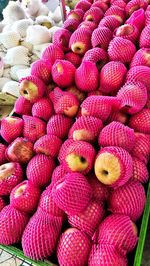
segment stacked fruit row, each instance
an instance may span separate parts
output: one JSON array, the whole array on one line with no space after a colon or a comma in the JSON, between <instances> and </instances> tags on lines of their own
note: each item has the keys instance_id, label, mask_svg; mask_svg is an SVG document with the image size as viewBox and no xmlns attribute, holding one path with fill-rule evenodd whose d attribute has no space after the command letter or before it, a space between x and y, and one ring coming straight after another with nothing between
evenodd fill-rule
<instances>
[{"instance_id":1,"label":"stacked fruit row","mask_svg":"<svg viewBox=\"0 0 150 266\"><path fill-rule=\"evenodd\" d=\"M127 254L135 248L138 240L138 233L135 223L141 216L144 209L146 198L144 186L149 177L147 168L150 152L150 140L149 77L150 69L149 56L150 52L148 38L150 12L147 0L117 1L102 0L94 1L81 0L69 14L63 28L54 33L53 42L43 53L41 59L32 64L31 75L20 80L20 95L15 105L15 111L21 117L9 117L1 120L1 135L5 143L0 144L0 238L0 244L9 245L22 242L23 253L31 258L38 260L50 257L53 253L57 254L59 265L127 265ZM7 200L10 204L5 206Z\"/></svg>"}]
</instances>

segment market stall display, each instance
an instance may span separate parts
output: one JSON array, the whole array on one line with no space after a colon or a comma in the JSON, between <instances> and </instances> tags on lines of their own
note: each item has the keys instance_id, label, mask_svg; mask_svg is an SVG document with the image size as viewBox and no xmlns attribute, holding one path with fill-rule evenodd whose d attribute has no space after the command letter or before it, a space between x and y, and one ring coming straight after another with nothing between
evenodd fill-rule
<instances>
[{"instance_id":1,"label":"market stall display","mask_svg":"<svg viewBox=\"0 0 150 266\"><path fill-rule=\"evenodd\" d=\"M150 15L148 1L144 0L118 1L102 1L82 0L75 5L75 9L70 12L63 26L53 34L52 43L43 50L39 60L32 64L30 73L19 80L19 89L20 95L15 104L14 115L1 119L1 134L2 140L0 158L1 163L0 170L1 179L0 184L1 210L0 215L0 245L14 245L21 243L24 255L37 261L47 259L61 266L68 266L127 265L131 262L133 253L137 245L140 226L140 219L144 211L142 224L143 236L140 231L140 241L144 241L149 214L149 190L146 204L146 191L149 175L147 166L150 154L150 140L149 75L150 71L149 56L149 46L146 34L149 28L148 19ZM139 245L134 261L138 261Z\"/></svg>"}]
</instances>

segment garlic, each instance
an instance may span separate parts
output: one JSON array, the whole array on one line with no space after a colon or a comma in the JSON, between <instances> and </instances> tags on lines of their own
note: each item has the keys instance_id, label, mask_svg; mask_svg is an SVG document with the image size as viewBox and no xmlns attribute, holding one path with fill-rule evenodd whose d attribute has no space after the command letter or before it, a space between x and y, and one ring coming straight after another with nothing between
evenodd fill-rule
<instances>
[{"instance_id":1,"label":"garlic","mask_svg":"<svg viewBox=\"0 0 150 266\"><path fill-rule=\"evenodd\" d=\"M8 49L19 45L20 39L21 39L19 34L16 32L13 31L10 31L6 32L0 33L0 44L1 42L4 46L4 47Z\"/></svg>"},{"instance_id":2,"label":"garlic","mask_svg":"<svg viewBox=\"0 0 150 266\"><path fill-rule=\"evenodd\" d=\"M12 26L12 30L18 33L18 35L19 33L21 37L24 38L26 37L26 32L29 26L32 25L33 25L33 20L31 19L21 19L23 20L16 21Z\"/></svg>"},{"instance_id":3,"label":"garlic","mask_svg":"<svg viewBox=\"0 0 150 266\"><path fill-rule=\"evenodd\" d=\"M27 67L30 63L29 52L27 48L23 46L16 46L18 47L14 47L10 49L8 49L7 53L4 59L4 61L7 65L8 64L12 66L17 65L27 65Z\"/></svg>"},{"instance_id":4,"label":"garlic","mask_svg":"<svg viewBox=\"0 0 150 266\"><path fill-rule=\"evenodd\" d=\"M10 75L13 80L18 81L19 79L17 73L18 70L23 70L28 69L28 67L24 65L16 65L12 67L11 67L10 71Z\"/></svg>"},{"instance_id":5,"label":"garlic","mask_svg":"<svg viewBox=\"0 0 150 266\"><path fill-rule=\"evenodd\" d=\"M50 34L47 28L45 27L43 27L39 25L32 25L34 26L29 26L27 30L26 42L30 42L31 44L36 45L46 43L50 41Z\"/></svg>"},{"instance_id":6,"label":"garlic","mask_svg":"<svg viewBox=\"0 0 150 266\"><path fill-rule=\"evenodd\" d=\"M7 24L12 24L16 21L21 20L19 19L24 19L26 16L24 11L19 5L19 3L13 1L9 1L9 3L5 9L4 9L2 13L4 18L3 22Z\"/></svg>"},{"instance_id":7,"label":"garlic","mask_svg":"<svg viewBox=\"0 0 150 266\"><path fill-rule=\"evenodd\" d=\"M13 81L9 81L6 83L5 84L2 89L2 92L5 92L10 94L16 97L19 97L20 96L19 89L19 82Z\"/></svg>"},{"instance_id":8,"label":"garlic","mask_svg":"<svg viewBox=\"0 0 150 266\"><path fill-rule=\"evenodd\" d=\"M4 85L9 81L11 81L11 79L5 77L1 77L0 80L0 91L1 91Z\"/></svg>"}]
</instances>

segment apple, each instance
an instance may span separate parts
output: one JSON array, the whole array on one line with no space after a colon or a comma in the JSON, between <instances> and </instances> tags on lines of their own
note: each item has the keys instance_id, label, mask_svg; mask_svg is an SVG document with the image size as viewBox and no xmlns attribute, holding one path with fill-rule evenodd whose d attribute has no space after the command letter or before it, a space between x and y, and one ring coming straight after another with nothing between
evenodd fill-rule
<instances>
[{"instance_id":1,"label":"apple","mask_svg":"<svg viewBox=\"0 0 150 266\"><path fill-rule=\"evenodd\" d=\"M66 90L67 91L71 93L76 96L79 101L82 102L85 98L86 97L85 93L81 91L74 85L67 87Z\"/></svg>"},{"instance_id":2,"label":"apple","mask_svg":"<svg viewBox=\"0 0 150 266\"><path fill-rule=\"evenodd\" d=\"M4 140L9 143L11 142L18 137L20 137L22 135L23 127L24 123L22 119L17 117L6 117L1 120L1 135Z\"/></svg>"},{"instance_id":3,"label":"apple","mask_svg":"<svg viewBox=\"0 0 150 266\"><path fill-rule=\"evenodd\" d=\"M52 40L53 38L53 43L58 46L64 51L68 51L69 49L69 40L71 36L71 32L67 29L63 28L62 28L58 29L58 30L54 32L53 36ZM76 24L74 25L78 24L78 22L76 19L74 24Z\"/></svg>"},{"instance_id":4,"label":"apple","mask_svg":"<svg viewBox=\"0 0 150 266\"><path fill-rule=\"evenodd\" d=\"M71 128L68 136L69 138L73 138L73 140L81 140L89 142L95 142L99 133L101 130L103 126L102 121L99 119L95 117L89 116L81 116L81 117L77 119Z\"/></svg>"},{"instance_id":5,"label":"apple","mask_svg":"<svg viewBox=\"0 0 150 266\"><path fill-rule=\"evenodd\" d=\"M19 97L16 101L14 107L15 114L16 113L22 115L24 114L29 115L31 114L32 106L33 105L30 101L26 100L23 96L19 96Z\"/></svg>"},{"instance_id":6,"label":"apple","mask_svg":"<svg viewBox=\"0 0 150 266\"><path fill-rule=\"evenodd\" d=\"M17 184L21 182L23 178L23 174L21 166L20 167L19 163L11 162L9 163L7 163L0 166L0 196L7 195L9 195L11 191Z\"/></svg>"},{"instance_id":7,"label":"apple","mask_svg":"<svg viewBox=\"0 0 150 266\"><path fill-rule=\"evenodd\" d=\"M83 211L88 205L91 199L92 195L92 191L90 186L85 176L84 176L80 173L75 172L77 173L69 173L65 174L62 178L55 183L53 184L52 193L53 199L56 204L60 209L64 210L67 214L72 215L77 214Z\"/></svg>"},{"instance_id":8,"label":"apple","mask_svg":"<svg viewBox=\"0 0 150 266\"><path fill-rule=\"evenodd\" d=\"M22 212L29 213L33 213L37 207L41 192L39 188L33 185L32 182L26 180L19 184L15 187L13 189L11 192L10 197L10 203L13 207Z\"/></svg>"},{"instance_id":9,"label":"apple","mask_svg":"<svg viewBox=\"0 0 150 266\"><path fill-rule=\"evenodd\" d=\"M47 155L45 156L50 156L54 158L57 157L59 150L62 144L62 140L56 136L54 135L45 135L43 136L36 141L34 145L34 151L37 153L41 153Z\"/></svg>"},{"instance_id":10,"label":"apple","mask_svg":"<svg viewBox=\"0 0 150 266\"><path fill-rule=\"evenodd\" d=\"M64 53L62 49L58 46L54 44L50 44L46 49L45 48L41 56L41 59L45 59L49 60L50 63L51 61L52 66L57 59L63 60L64 58Z\"/></svg>"},{"instance_id":11,"label":"apple","mask_svg":"<svg viewBox=\"0 0 150 266\"><path fill-rule=\"evenodd\" d=\"M58 86L63 87L71 86L74 82L74 77L76 68L75 67L71 62L64 60L56 60L53 66L52 67L52 76L54 81Z\"/></svg>"},{"instance_id":12,"label":"apple","mask_svg":"<svg viewBox=\"0 0 150 266\"><path fill-rule=\"evenodd\" d=\"M32 75L21 79L19 89L21 96L22 96L27 100L32 101L30 102L35 102L40 98L42 97L46 89L46 87L43 81L38 78L38 77Z\"/></svg>"},{"instance_id":13,"label":"apple","mask_svg":"<svg viewBox=\"0 0 150 266\"><path fill-rule=\"evenodd\" d=\"M91 144L87 142L83 141L74 141L69 139L65 142L64 143L61 148L59 154L59 158L58 156L59 161L65 164L67 170L70 171L77 172L81 172L84 174L88 173L92 168L96 153L95 150ZM65 146L65 151L64 149Z\"/></svg>"},{"instance_id":14,"label":"apple","mask_svg":"<svg viewBox=\"0 0 150 266\"><path fill-rule=\"evenodd\" d=\"M61 139L65 138L66 137L67 137L69 130L73 122L72 119L63 115L53 115L49 120L47 124L47 132L48 136L50 134L51 136L51 134L56 136L60 138Z\"/></svg>"},{"instance_id":15,"label":"apple","mask_svg":"<svg viewBox=\"0 0 150 266\"><path fill-rule=\"evenodd\" d=\"M19 211L9 204L10 205L5 206L1 212L0 213L0 243L3 245L11 245L19 243L21 240L22 235L29 220L29 216L28 215L24 213Z\"/></svg>"},{"instance_id":16,"label":"apple","mask_svg":"<svg viewBox=\"0 0 150 266\"><path fill-rule=\"evenodd\" d=\"M130 217L131 220L135 222L140 218L144 210L146 200L146 196L144 188L140 182L134 180L130 180L129 182L117 189L111 192L109 200L108 208L109 210L110 211L115 214L124 214ZM137 199L134 201L132 201L133 198Z\"/></svg>"},{"instance_id":17,"label":"apple","mask_svg":"<svg viewBox=\"0 0 150 266\"><path fill-rule=\"evenodd\" d=\"M91 31L90 29L81 27L82 28L79 28L71 35L69 43L69 48L75 53L82 55L88 50L91 48Z\"/></svg>"},{"instance_id":18,"label":"apple","mask_svg":"<svg viewBox=\"0 0 150 266\"><path fill-rule=\"evenodd\" d=\"M42 120L40 118L24 115L23 116L24 123L23 134L24 138L25 138L30 141L33 142L34 142L39 138L44 135L45 135L46 131L46 123Z\"/></svg>"},{"instance_id":19,"label":"apple","mask_svg":"<svg viewBox=\"0 0 150 266\"><path fill-rule=\"evenodd\" d=\"M2 210L6 205L6 204L2 197L0 197L0 213Z\"/></svg>"},{"instance_id":20,"label":"apple","mask_svg":"<svg viewBox=\"0 0 150 266\"><path fill-rule=\"evenodd\" d=\"M57 248L57 255L58 261L60 265L70 265L74 266L79 265L87 265L88 263L88 261L89 253L91 249L91 242L87 235L75 228L69 228L71 229L67 229L60 237ZM82 242L82 246L81 248L81 244Z\"/></svg>"},{"instance_id":21,"label":"apple","mask_svg":"<svg viewBox=\"0 0 150 266\"><path fill-rule=\"evenodd\" d=\"M7 160L6 157L5 153L7 146L1 143L0 144L0 165L4 164Z\"/></svg>"},{"instance_id":22,"label":"apple","mask_svg":"<svg viewBox=\"0 0 150 266\"><path fill-rule=\"evenodd\" d=\"M92 237L95 231L99 225L102 221L104 217L105 213L104 207L102 203L101 204L97 202L92 200L84 211L78 214L68 216L68 221L71 226L77 228L85 233L89 236Z\"/></svg>"},{"instance_id":23,"label":"apple","mask_svg":"<svg viewBox=\"0 0 150 266\"><path fill-rule=\"evenodd\" d=\"M71 10L68 15L67 18L68 19L75 19L81 21L83 17L84 13L82 10L83 9L78 9L76 8L75 10Z\"/></svg>"},{"instance_id":24,"label":"apple","mask_svg":"<svg viewBox=\"0 0 150 266\"><path fill-rule=\"evenodd\" d=\"M53 26L51 22L45 21L46 22L42 22L41 25L42 26L44 26L49 29Z\"/></svg>"},{"instance_id":25,"label":"apple","mask_svg":"<svg viewBox=\"0 0 150 266\"><path fill-rule=\"evenodd\" d=\"M60 89L61 88L56 87L49 95L49 96L53 103L56 114L64 114L69 117L74 117L76 114L78 110L79 106L79 102L76 96L71 93L65 91L65 92Z\"/></svg>"},{"instance_id":26,"label":"apple","mask_svg":"<svg viewBox=\"0 0 150 266\"><path fill-rule=\"evenodd\" d=\"M95 167L94 165L95 170L95 174L99 181L106 185L107 185L116 189L118 187L123 185L131 178L133 169L133 163L131 155L125 150L124 149L120 147L110 146L111 147L106 147L101 149L95 161Z\"/></svg>"},{"instance_id":27,"label":"apple","mask_svg":"<svg viewBox=\"0 0 150 266\"><path fill-rule=\"evenodd\" d=\"M102 129L99 135L98 142L100 147L104 147L113 146L121 147L125 149L130 152L131 152L135 144L135 134L133 129L123 125L123 124L119 122L114 121L110 123Z\"/></svg>"},{"instance_id":28,"label":"apple","mask_svg":"<svg viewBox=\"0 0 150 266\"><path fill-rule=\"evenodd\" d=\"M138 241L137 230L136 226L127 215L121 214L111 214L103 220L103 221L100 225L96 233L98 235L97 240L98 244L106 244L110 245L110 244L116 248L120 254L125 256L128 253L132 251L135 247Z\"/></svg>"},{"instance_id":29,"label":"apple","mask_svg":"<svg viewBox=\"0 0 150 266\"><path fill-rule=\"evenodd\" d=\"M131 62L130 67L133 67L141 65L150 67L150 48L142 48L138 50L135 54Z\"/></svg>"},{"instance_id":30,"label":"apple","mask_svg":"<svg viewBox=\"0 0 150 266\"><path fill-rule=\"evenodd\" d=\"M6 153L8 160L15 162L18 162L24 164L28 162L32 158L34 153L33 150L33 143L24 138L17 138L9 145L6 151Z\"/></svg>"},{"instance_id":31,"label":"apple","mask_svg":"<svg viewBox=\"0 0 150 266\"><path fill-rule=\"evenodd\" d=\"M91 7L89 10L88 9L84 15L83 20L90 21L94 22L99 23L99 22L102 18L104 13L103 12L101 8L97 7Z\"/></svg>"},{"instance_id":32,"label":"apple","mask_svg":"<svg viewBox=\"0 0 150 266\"><path fill-rule=\"evenodd\" d=\"M61 234L62 224L63 219L60 217L53 216L39 208L38 208L36 212L31 218L24 231L22 237L22 246L25 256L37 261L46 259L47 258L53 254L56 248L60 234ZM39 242L40 244L41 245L36 244L35 246L35 238L38 244Z\"/></svg>"}]
</instances>

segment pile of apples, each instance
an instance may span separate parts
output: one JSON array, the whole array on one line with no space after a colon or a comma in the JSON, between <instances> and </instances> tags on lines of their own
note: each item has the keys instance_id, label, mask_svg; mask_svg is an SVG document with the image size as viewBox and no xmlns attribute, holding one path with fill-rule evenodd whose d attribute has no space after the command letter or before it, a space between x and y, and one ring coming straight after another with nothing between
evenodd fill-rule
<instances>
[{"instance_id":1,"label":"pile of apples","mask_svg":"<svg viewBox=\"0 0 150 266\"><path fill-rule=\"evenodd\" d=\"M144 185L149 179L147 165L150 153L150 29L150 14L149 1L145 0L110 0L80 0L69 14L62 28L54 33L53 42L43 52L41 58L32 65L31 74L20 80L19 90L21 95L15 103L14 116L3 118L1 122L1 136L3 140L0 147L0 244L11 245L21 242L23 251L26 256L36 260L44 260L55 254L60 266L87 266L108 265L121 266L128 265L127 256L136 247L138 239L138 232L136 224L143 212L146 200Z\"/></svg>"}]
</instances>

